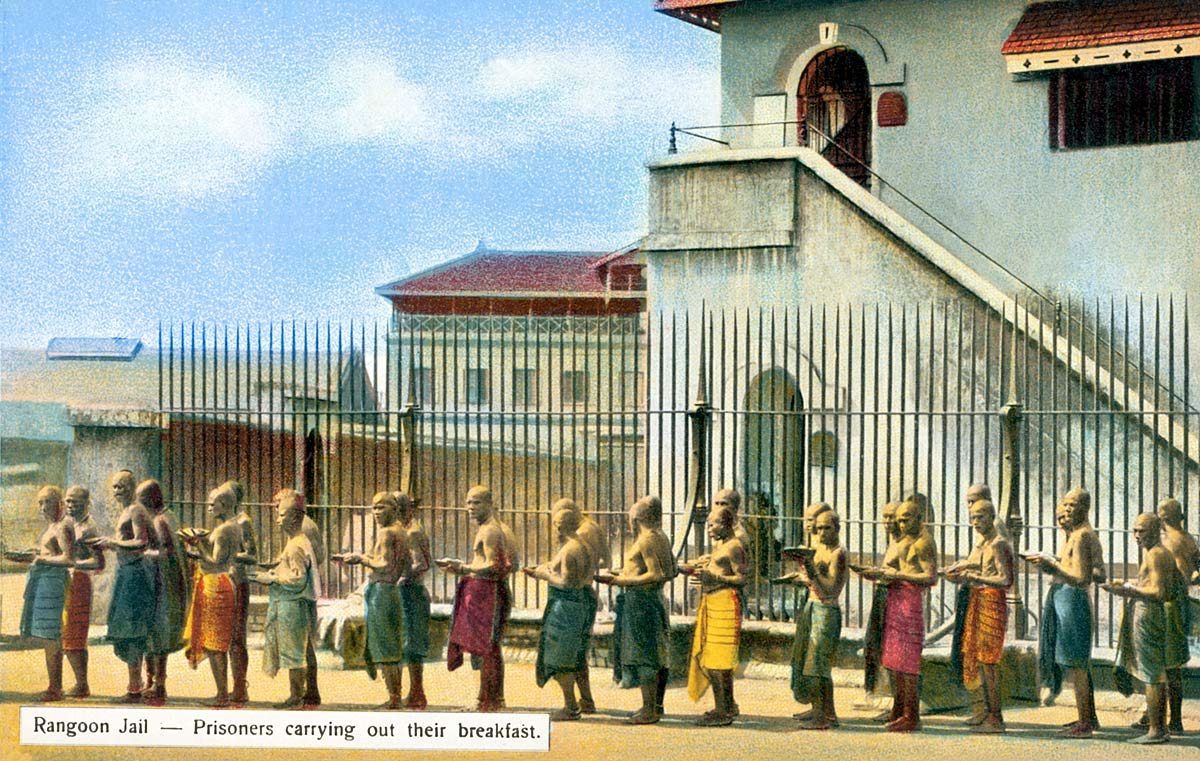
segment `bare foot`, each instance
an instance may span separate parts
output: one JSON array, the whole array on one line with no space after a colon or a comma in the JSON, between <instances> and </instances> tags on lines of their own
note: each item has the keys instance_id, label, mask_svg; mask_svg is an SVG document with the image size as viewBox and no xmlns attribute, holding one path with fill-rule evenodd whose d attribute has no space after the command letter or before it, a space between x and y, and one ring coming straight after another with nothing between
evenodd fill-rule
<instances>
[{"instance_id":1,"label":"bare foot","mask_svg":"<svg viewBox=\"0 0 1200 761\"><path fill-rule=\"evenodd\" d=\"M910 719L903 716L885 725L887 730L891 732L906 733L920 731L921 727L921 723L919 719Z\"/></svg>"},{"instance_id":2,"label":"bare foot","mask_svg":"<svg viewBox=\"0 0 1200 761\"><path fill-rule=\"evenodd\" d=\"M635 713L628 719L628 723L634 725L645 725L657 723L661 718L661 714L655 711L643 709Z\"/></svg>"},{"instance_id":3,"label":"bare foot","mask_svg":"<svg viewBox=\"0 0 1200 761\"><path fill-rule=\"evenodd\" d=\"M1003 721L990 718L985 718L985 720L978 724L972 726L970 732L982 734L1000 734L1006 732L1006 727Z\"/></svg>"},{"instance_id":4,"label":"bare foot","mask_svg":"<svg viewBox=\"0 0 1200 761\"><path fill-rule=\"evenodd\" d=\"M427 706L427 700L424 694L415 695L411 695L404 701L404 708L407 710L425 710Z\"/></svg>"},{"instance_id":5,"label":"bare foot","mask_svg":"<svg viewBox=\"0 0 1200 761\"><path fill-rule=\"evenodd\" d=\"M1084 739L1092 737L1094 733L1094 728L1090 723L1078 722L1061 731L1059 736L1071 739Z\"/></svg>"},{"instance_id":6,"label":"bare foot","mask_svg":"<svg viewBox=\"0 0 1200 761\"><path fill-rule=\"evenodd\" d=\"M831 729L834 725L834 723L823 717L817 718L815 717L811 719L800 723L799 728L803 730L826 730Z\"/></svg>"}]
</instances>

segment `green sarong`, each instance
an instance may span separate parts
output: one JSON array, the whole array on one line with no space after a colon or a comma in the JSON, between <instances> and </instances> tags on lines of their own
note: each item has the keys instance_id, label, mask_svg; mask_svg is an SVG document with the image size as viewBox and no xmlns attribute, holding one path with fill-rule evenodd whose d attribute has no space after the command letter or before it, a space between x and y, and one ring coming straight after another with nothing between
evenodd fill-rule
<instances>
[{"instance_id":1,"label":"green sarong","mask_svg":"<svg viewBox=\"0 0 1200 761\"><path fill-rule=\"evenodd\" d=\"M811 703L816 692L820 687L819 679L830 679L837 656L842 620L840 606L825 604L810 596L798 618L791 659L791 684L794 697L800 703Z\"/></svg>"},{"instance_id":2,"label":"green sarong","mask_svg":"<svg viewBox=\"0 0 1200 761\"><path fill-rule=\"evenodd\" d=\"M1180 668L1187 664L1190 658L1188 638L1191 630L1191 602L1189 597L1187 584L1183 582L1181 576L1177 576L1174 592L1164 603L1164 611L1166 635L1165 667L1169 669Z\"/></svg>"},{"instance_id":3,"label":"green sarong","mask_svg":"<svg viewBox=\"0 0 1200 761\"><path fill-rule=\"evenodd\" d=\"M1120 687L1122 672L1146 684L1155 684L1165 680L1166 636L1166 623L1163 603L1125 598L1118 639L1115 661L1116 678Z\"/></svg>"},{"instance_id":4,"label":"green sarong","mask_svg":"<svg viewBox=\"0 0 1200 761\"><path fill-rule=\"evenodd\" d=\"M585 652L591 632L591 623L594 612L594 598L590 588L564 589L550 586L541 626L536 665L536 682L540 688L557 674L574 672L580 670L580 654Z\"/></svg>"},{"instance_id":5,"label":"green sarong","mask_svg":"<svg viewBox=\"0 0 1200 761\"><path fill-rule=\"evenodd\" d=\"M422 583L400 585L400 589L403 620L402 645L403 661L407 663L421 663L428 657L430 649L429 624L430 614L430 597Z\"/></svg>"},{"instance_id":6,"label":"green sarong","mask_svg":"<svg viewBox=\"0 0 1200 761\"><path fill-rule=\"evenodd\" d=\"M173 553L165 553L156 560L148 561L156 566L154 616L147 640L147 654L161 656L180 650L186 645L183 634L190 606L186 574L181 557Z\"/></svg>"},{"instance_id":7,"label":"green sarong","mask_svg":"<svg viewBox=\"0 0 1200 761\"><path fill-rule=\"evenodd\" d=\"M108 611L106 640L113 644L115 655L126 664L136 663L146 652L155 603L155 568L152 560L141 556L134 557L126 562L119 554L115 581Z\"/></svg>"},{"instance_id":8,"label":"green sarong","mask_svg":"<svg viewBox=\"0 0 1200 761\"><path fill-rule=\"evenodd\" d=\"M616 616L611 645L614 681L624 688L635 688L655 682L659 671L669 667L669 621L660 585L648 587L627 587L616 597Z\"/></svg>"},{"instance_id":9,"label":"green sarong","mask_svg":"<svg viewBox=\"0 0 1200 761\"><path fill-rule=\"evenodd\" d=\"M372 582L366 584L363 594L366 639L364 651L368 674L375 679L375 664L397 664L401 661L403 620L400 589L393 583Z\"/></svg>"}]
</instances>

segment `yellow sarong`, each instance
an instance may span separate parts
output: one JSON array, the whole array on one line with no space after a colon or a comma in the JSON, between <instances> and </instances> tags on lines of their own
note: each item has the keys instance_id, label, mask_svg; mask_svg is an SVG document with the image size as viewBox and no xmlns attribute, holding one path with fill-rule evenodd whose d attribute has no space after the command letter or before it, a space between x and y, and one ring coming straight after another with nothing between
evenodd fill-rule
<instances>
[{"instance_id":1,"label":"yellow sarong","mask_svg":"<svg viewBox=\"0 0 1200 761\"><path fill-rule=\"evenodd\" d=\"M721 589L704 595L701 599L697 614L688 674L688 695L694 701L698 701L708 689L710 682L707 671L733 670L737 666L741 624L741 606L737 591L733 589Z\"/></svg>"},{"instance_id":2,"label":"yellow sarong","mask_svg":"<svg viewBox=\"0 0 1200 761\"><path fill-rule=\"evenodd\" d=\"M236 594L232 580L228 573L204 574L198 568L194 576L194 590L191 609L185 623L183 637L186 644L186 656L193 669L207 657L207 651L228 652L231 643L235 616Z\"/></svg>"}]
</instances>

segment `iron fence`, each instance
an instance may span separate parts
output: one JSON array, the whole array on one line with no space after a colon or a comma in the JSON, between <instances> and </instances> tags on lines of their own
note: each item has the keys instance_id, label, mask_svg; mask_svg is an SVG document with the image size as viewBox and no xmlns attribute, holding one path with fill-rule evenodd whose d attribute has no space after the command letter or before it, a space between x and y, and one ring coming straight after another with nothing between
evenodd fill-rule
<instances>
[{"instance_id":1,"label":"iron fence","mask_svg":"<svg viewBox=\"0 0 1200 761\"><path fill-rule=\"evenodd\" d=\"M1136 571L1137 551L1127 532L1134 516L1168 495L1180 499L1192 526L1197 524L1197 417L1187 303L1166 299L1068 301L1060 307L1009 301L1000 313L966 301L726 310L700 307L688 313L552 318L394 316L388 323L227 325L204 323L164 326L160 342L161 407L169 422L164 440L165 488L185 523L201 523L206 492L230 477L244 482L266 557L280 548L269 510L271 494L282 486L301 490L330 550L361 550L373 539L370 498L378 490L404 489L418 499L436 556L466 556L475 528L461 501L472 484L487 484L517 537L521 562L546 560L555 549L548 508L556 498L571 497L598 520L610 537L613 563L620 563L629 540L625 514L634 499L648 492L663 498L665 527L682 559L706 550L702 527L711 493L725 485L740 489L753 558L746 610L751 618L790 620L796 606L795 591L770 582L785 569L780 549L803 540L803 505L826 500L842 515L842 540L853 560L877 562L886 547L880 507L916 490L929 496L929 524L944 563L967 554L973 541L963 494L972 482L991 483L1000 512L1019 547L1055 552L1062 538L1052 519L1057 498L1071 487L1089 488L1112 577L1124 578ZM1044 599L1044 580L1021 567L1013 601L1033 611L1018 615L1018 627L1031 626ZM847 626L863 626L871 590L853 577L841 598ZM328 594L345 595L362 582L361 569L326 564ZM927 625L935 631L952 611L954 590L942 584L932 589ZM1097 643L1112 644L1117 605L1097 592ZM536 609L544 601L545 585L520 576L514 578L516 606ZM696 595L680 581L669 588L673 612L692 614ZM428 582L435 601L450 601L453 581L435 572Z\"/></svg>"}]
</instances>

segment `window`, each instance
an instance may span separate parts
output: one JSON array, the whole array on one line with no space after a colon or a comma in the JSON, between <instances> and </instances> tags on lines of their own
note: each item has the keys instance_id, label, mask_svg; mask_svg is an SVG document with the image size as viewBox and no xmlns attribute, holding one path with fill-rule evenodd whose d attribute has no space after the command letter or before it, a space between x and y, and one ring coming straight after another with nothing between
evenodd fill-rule
<instances>
[{"instance_id":1,"label":"window","mask_svg":"<svg viewBox=\"0 0 1200 761\"><path fill-rule=\"evenodd\" d=\"M537 370L529 368L513 368L513 401L515 406L521 408L535 408L538 403L538 383Z\"/></svg>"},{"instance_id":2,"label":"window","mask_svg":"<svg viewBox=\"0 0 1200 761\"><path fill-rule=\"evenodd\" d=\"M488 403L490 392L488 382L488 371L484 368L466 368L465 375L466 404L480 406Z\"/></svg>"},{"instance_id":3,"label":"window","mask_svg":"<svg viewBox=\"0 0 1200 761\"><path fill-rule=\"evenodd\" d=\"M588 373L584 371L565 371L562 375L562 403L567 404L581 404L588 402Z\"/></svg>"},{"instance_id":4,"label":"window","mask_svg":"<svg viewBox=\"0 0 1200 761\"><path fill-rule=\"evenodd\" d=\"M809 465L819 467L837 467L838 442L834 433L827 431L819 431L811 435L809 453Z\"/></svg>"},{"instance_id":5,"label":"window","mask_svg":"<svg viewBox=\"0 0 1200 761\"><path fill-rule=\"evenodd\" d=\"M623 389L621 390L622 398L619 400L623 409L639 409L641 402L641 393L642 389L641 378L641 373L637 371L626 370L622 372Z\"/></svg>"},{"instance_id":6,"label":"window","mask_svg":"<svg viewBox=\"0 0 1200 761\"><path fill-rule=\"evenodd\" d=\"M1051 77L1049 91L1049 120L1051 148L1065 149L1168 142L1197 138L1195 58L1113 65L1057 72Z\"/></svg>"},{"instance_id":7,"label":"window","mask_svg":"<svg viewBox=\"0 0 1200 761\"><path fill-rule=\"evenodd\" d=\"M414 393L414 397L418 405L424 407L431 407L433 404L433 369L426 367L418 367L414 369L413 381L415 385Z\"/></svg>"}]
</instances>

